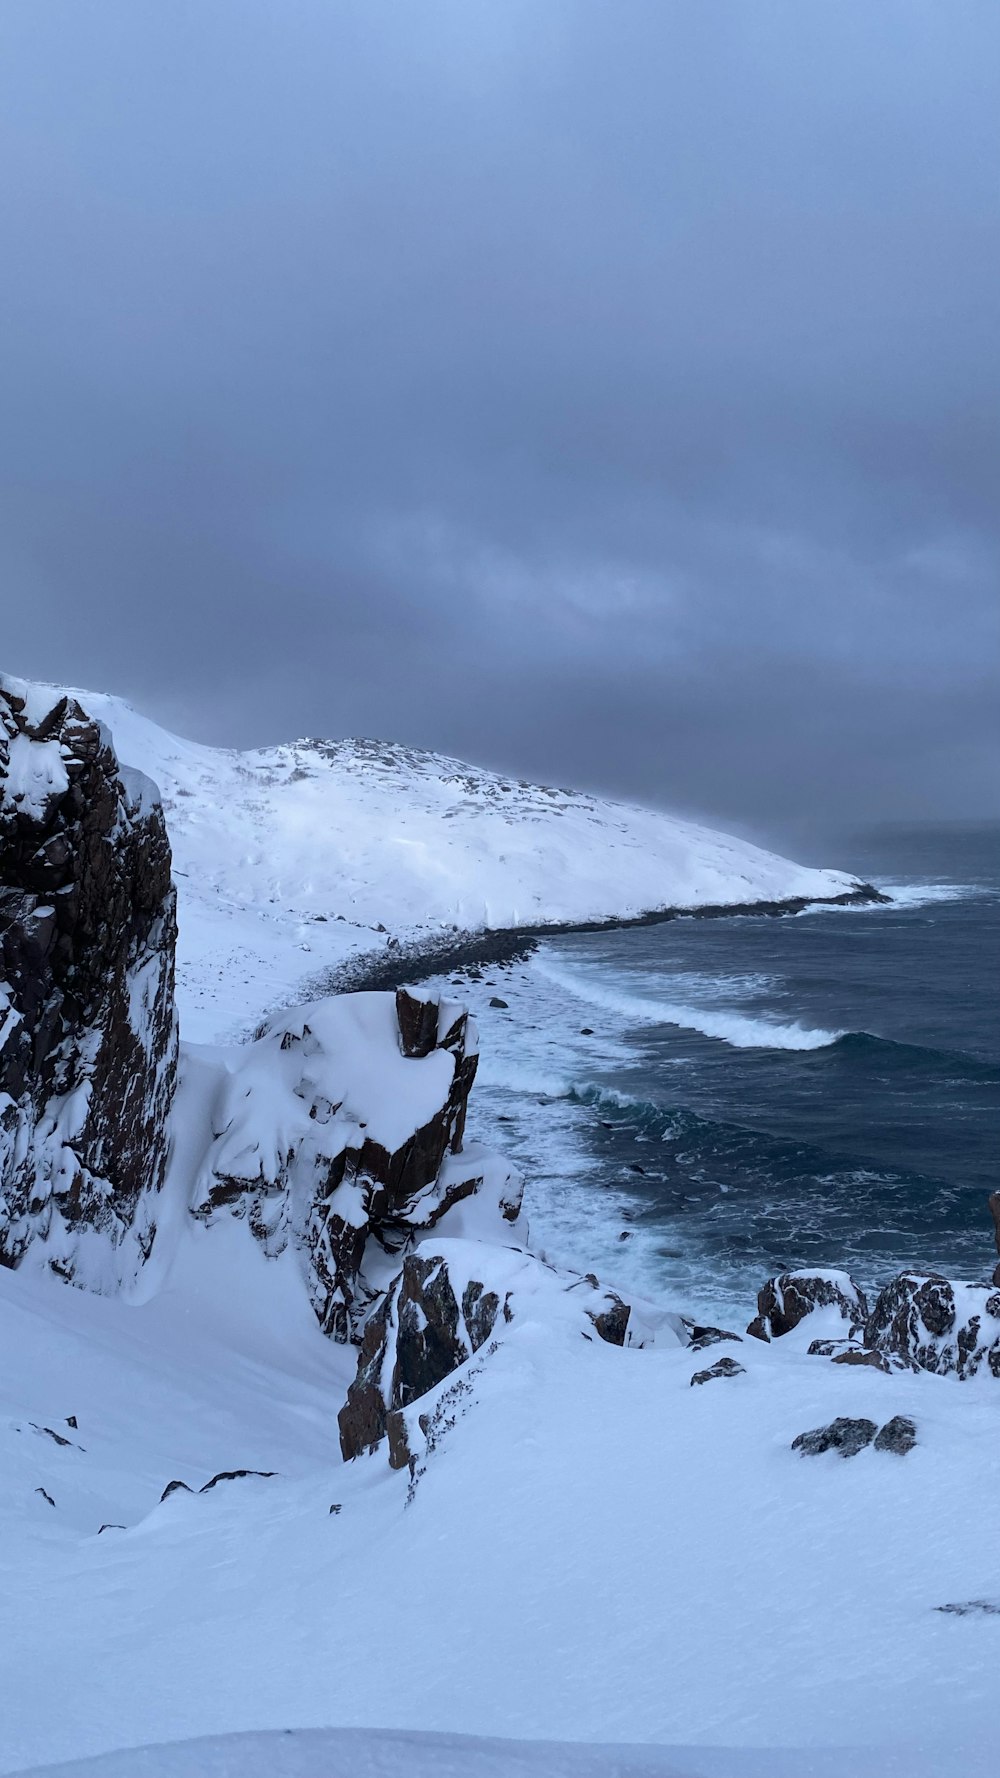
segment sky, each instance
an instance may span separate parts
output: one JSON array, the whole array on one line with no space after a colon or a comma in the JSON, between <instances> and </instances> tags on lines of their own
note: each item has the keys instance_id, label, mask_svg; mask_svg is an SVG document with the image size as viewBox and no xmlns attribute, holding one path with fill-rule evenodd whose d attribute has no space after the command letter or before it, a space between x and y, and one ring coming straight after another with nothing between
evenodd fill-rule
<instances>
[{"instance_id":1,"label":"sky","mask_svg":"<svg viewBox=\"0 0 1000 1778\"><path fill-rule=\"evenodd\" d=\"M302 735L371 734L738 824L990 816L1000 803L1000 8L990 0L212 0L0 0L0 646L7 671L118 692L170 727L203 741L247 747Z\"/></svg>"}]
</instances>

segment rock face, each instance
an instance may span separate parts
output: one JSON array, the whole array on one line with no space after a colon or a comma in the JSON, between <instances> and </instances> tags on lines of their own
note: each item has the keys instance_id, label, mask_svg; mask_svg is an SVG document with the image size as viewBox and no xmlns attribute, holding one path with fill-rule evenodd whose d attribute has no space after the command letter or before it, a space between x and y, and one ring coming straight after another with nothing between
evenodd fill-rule
<instances>
[{"instance_id":1,"label":"rock face","mask_svg":"<svg viewBox=\"0 0 1000 1778\"><path fill-rule=\"evenodd\" d=\"M957 1284L939 1275L902 1274L893 1279L880 1293L864 1328L864 1347L882 1354L896 1366L945 1374L952 1373L963 1379L984 1368L1000 1379L1000 1289L986 1285Z\"/></svg>"},{"instance_id":2,"label":"rock face","mask_svg":"<svg viewBox=\"0 0 1000 1778\"><path fill-rule=\"evenodd\" d=\"M310 1298L323 1330L341 1343L360 1337L367 1312L396 1269L388 1264L475 1193L491 1196L496 1230L509 1233L519 1214L522 1183L515 1171L481 1149L462 1148L467 1102L477 1065L476 1030L463 1007L400 989L395 995L360 992L319 1001L267 1021L253 1044L236 1053L221 1085L214 1121L216 1131L197 1182L192 1213L208 1224L222 1214L242 1216L270 1256L292 1244L303 1257Z\"/></svg>"},{"instance_id":3,"label":"rock face","mask_svg":"<svg viewBox=\"0 0 1000 1778\"><path fill-rule=\"evenodd\" d=\"M357 1373L339 1417L341 1447L346 1460L371 1450L388 1435L390 1465L404 1468L415 1455L430 1422L430 1415L408 1415L406 1410L433 1391L518 1318L541 1309L555 1336L561 1324L576 1338L582 1333L620 1346L630 1342L631 1307L591 1276L559 1271L521 1249L492 1247L486 1243L455 1240L426 1244L406 1258L401 1271L365 1328Z\"/></svg>"},{"instance_id":4,"label":"rock face","mask_svg":"<svg viewBox=\"0 0 1000 1778\"><path fill-rule=\"evenodd\" d=\"M868 1310L865 1297L860 1288L847 1273L839 1271L806 1272L801 1271L781 1274L769 1280L758 1294L758 1314L746 1330L752 1336L766 1341L786 1335L817 1309L833 1309L846 1322L851 1333L858 1331L866 1321Z\"/></svg>"},{"instance_id":5,"label":"rock face","mask_svg":"<svg viewBox=\"0 0 1000 1778\"><path fill-rule=\"evenodd\" d=\"M175 1080L178 1042L172 989L176 929L169 846L157 793L149 781L119 765L107 733L71 698L0 680L0 1263L15 1267L35 1242L54 1271L94 1288L112 1289L140 1268L154 1241L157 1193L162 1185L166 1158L165 1126Z\"/></svg>"}]
</instances>

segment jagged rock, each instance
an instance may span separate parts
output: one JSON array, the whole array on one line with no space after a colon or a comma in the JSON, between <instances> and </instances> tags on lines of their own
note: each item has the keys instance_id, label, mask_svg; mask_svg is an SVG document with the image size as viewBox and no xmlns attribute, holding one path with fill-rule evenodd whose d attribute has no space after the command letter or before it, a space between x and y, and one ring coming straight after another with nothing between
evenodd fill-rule
<instances>
[{"instance_id":1,"label":"jagged rock","mask_svg":"<svg viewBox=\"0 0 1000 1778\"><path fill-rule=\"evenodd\" d=\"M874 1441L874 1449L905 1456L917 1444L917 1431L915 1422L909 1416L897 1415L881 1428Z\"/></svg>"},{"instance_id":2,"label":"jagged rock","mask_svg":"<svg viewBox=\"0 0 1000 1778\"><path fill-rule=\"evenodd\" d=\"M851 1457L872 1443L877 1433L876 1423L866 1418L853 1418L838 1417L828 1425L800 1434L793 1440L791 1448L803 1456L822 1454L833 1449L842 1458Z\"/></svg>"},{"instance_id":3,"label":"jagged rock","mask_svg":"<svg viewBox=\"0 0 1000 1778\"><path fill-rule=\"evenodd\" d=\"M167 1484L162 1493L160 1499L161 1504L173 1494L180 1491L193 1492L189 1485L182 1480L174 1479Z\"/></svg>"},{"instance_id":4,"label":"jagged rock","mask_svg":"<svg viewBox=\"0 0 1000 1778\"><path fill-rule=\"evenodd\" d=\"M729 1356L724 1356L718 1360L711 1367L695 1372L690 1379L691 1386L700 1385L717 1378L746 1374L743 1366Z\"/></svg>"},{"instance_id":5,"label":"jagged rock","mask_svg":"<svg viewBox=\"0 0 1000 1778\"><path fill-rule=\"evenodd\" d=\"M586 1311L600 1337L608 1343L624 1347L632 1308L613 1292L607 1292L611 1300L607 1307L597 1312L589 1309Z\"/></svg>"},{"instance_id":6,"label":"jagged rock","mask_svg":"<svg viewBox=\"0 0 1000 1778\"><path fill-rule=\"evenodd\" d=\"M989 1285L957 1284L939 1275L901 1274L886 1285L879 1295L864 1328L864 1346L882 1354L894 1364L913 1370L923 1370L969 1378L983 1366L1000 1379L1000 1291Z\"/></svg>"},{"instance_id":7,"label":"jagged rock","mask_svg":"<svg viewBox=\"0 0 1000 1778\"><path fill-rule=\"evenodd\" d=\"M632 1309L613 1292L603 1289L592 1276L559 1271L523 1250L498 1248L481 1242L453 1239L419 1248L405 1258L402 1269L365 1327L356 1376L339 1416L342 1452L347 1460L372 1449L388 1434L390 1465L404 1468L413 1454L413 1422L406 1410L436 1389L483 1349L523 1312L528 1313L543 1298L545 1319L555 1328L561 1322L582 1331L591 1328L608 1344L641 1344L645 1326L631 1327Z\"/></svg>"},{"instance_id":8,"label":"jagged rock","mask_svg":"<svg viewBox=\"0 0 1000 1778\"><path fill-rule=\"evenodd\" d=\"M386 1433L388 1417L430 1391L466 1361L490 1337L500 1308L500 1297L478 1280L467 1279L457 1295L444 1256L417 1253L406 1258L401 1274L365 1330L356 1377L339 1417L342 1452L347 1459L374 1447ZM396 1423L389 1458L394 1467L403 1467L407 1456L401 1456L402 1426Z\"/></svg>"},{"instance_id":9,"label":"jagged rock","mask_svg":"<svg viewBox=\"0 0 1000 1778\"><path fill-rule=\"evenodd\" d=\"M700 1350L714 1344L730 1341L741 1344L743 1336L711 1326L698 1324L686 1317L680 1317L681 1324L688 1336L688 1343L691 1349Z\"/></svg>"},{"instance_id":10,"label":"jagged rock","mask_svg":"<svg viewBox=\"0 0 1000 1778\"><path fill-rule=\"evenodd\" d=\"M204 1493L214 1488L220 1483L249 1477L272 1478L276 1472L260 1471L253 1469L238 1469L231 1471L218 1473L199 1489L199 1493Z\"/></svg>"},{"instance_id":11,"label":"jagged rock","mask_svg":"<svg viewBox=\"0 0 1000 1778\"><path fill-rule=\"evenodd\" d=\"M207 1223L223 1212L243 1217L268 1254L279 1253L291 1242L303 1255L310 1298L323 1330L341 1342L357 1338L386 1273L385 1258L399 1255L489 1181L504 1220L517 1222L522 1186L518 1175L478 1150L462 1155L466 1107L478 1060L475 1028L461 1005L400 989L395 994L361 993L328 998L269 1020L224 1079L214 1138L199 1177L192 1212Z\"/></svg>"},{"instance_id":12,"label":"jagged rock","mask_svg":"<svg viewBox=\"0 0 1000 1778\"><path fill-rule=\"evenodd\" d=\"M746 1329L749 1335L767 1341L787 1334L807 1316L819 1309L832 1309L837 1311L853 1332L863 1325L868 1313L866 1300L860 1288L847 1273L839 1271L798 1271L779 1275L769 1280L758 1293L758 1314Z\"/></svg>"},{"instance_id":13,"label":"jagged rock","mask_svg":"<svg viewBox=\"0 0 1000 1778\"><path fill-rule=\"evenodd\" d=\"M176 925L168 840L157 793L147 779L120 766L106 731L72 698L4 679L0 684L0 1263L15 1267L36 1241L53 1270L82 1283L110 1289L137 1272L151 1249L166 1158L165 1124L175 1081L177 1037L173 984ZM87 1240L92 1230L105 1238L100 1244Z\"/></svg>"}]
</instances>

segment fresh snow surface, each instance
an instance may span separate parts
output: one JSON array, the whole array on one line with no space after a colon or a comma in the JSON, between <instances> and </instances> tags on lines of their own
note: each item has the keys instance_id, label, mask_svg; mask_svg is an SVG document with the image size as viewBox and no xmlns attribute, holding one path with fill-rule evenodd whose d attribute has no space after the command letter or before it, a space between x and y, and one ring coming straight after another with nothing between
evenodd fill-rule
<instances>
[{"instance_id":1,"label":"fresh snow surface","mask_svg":"<svg viewBox=\"0 0 1000 1778\"><path fill-rule=\"evenodd\" d=\"M342 1465L335 1416L356 1356L319 1335L290 1254L266 1261L241 1222L179 1229L173 1271L145 1304L96 1297L28 1272L0 1273L0 1494L4 1676L2 1772L198 1736L290 1729L378 1729L353 1767L353 1743L310 1766L312 1748L271 1743L202 1755L181 1749L91 1768L110 1774L281 1773L421 1778L462 1770L473 1777L687 1774L717 1778L918 1778L986 1778L995 1737L1000 1612L941 1613L943 1603L1000 1602L1000 1568L982 1516L1000 1488L996 1382L842 1368L806 1354L807 1337L835 1331L819 1314L777 1343L622 1350L584 1339L568 1320L519 1313L494 1352L471 1361L466 1412L431 1455L408 1504L408 1475L389 1471L384 1453ZM792 1438L839 1415L864 1415L881 1424L899 1412L916 1419L919 1443L910 1454L798 1457ZM622 1744L614 1758L473 1746L448 1757L383 1736L388 1730ZM171 1479L200 1488L219 1470L277 1471L159 1500ZM737 1356L747 1373L691 1387L690 1377L724 1353ZM823 1752L846 1744L870 1748L864 1757Z\"/></svg>"},{"instance_id":2,"label":"fresh snow surface","mask_svg":"<svg viewBox=\"0 0 1000 1778\"><path fill-rule=\"evenodd\" d=\"M129 1750L106 1757L32 1769L17 1778L996 1778L995 1756L992 1749L948 1746L878 1750L843 1747L827 1750L640 1748L397 1732L287 1730L239 1734Z\"/></svg>"},{"instance_id":3,"label":"fresh snow surface","mask_svg":"<svg viewBox=\"0 0 1000 1778\"><path fill-rule=\"evenodd\" d=\"M267 1010L306 998L306 985L362 953L379 954L391 940L439 942L453 932L632 917L651 910L835 895L856 885L845 873L804 868L741 840L659 812L572 791L532 785L436 754L369 740L305 741L245 752L209 748L172 735L114 696L78 690L72 695L110 729L120 760L152 777L163 796L179 895L178 994L183 1037L204 1043L228 1039L254 1025ZM59 690L10 681L40 717Z\"/></svg>"}]
</instances>

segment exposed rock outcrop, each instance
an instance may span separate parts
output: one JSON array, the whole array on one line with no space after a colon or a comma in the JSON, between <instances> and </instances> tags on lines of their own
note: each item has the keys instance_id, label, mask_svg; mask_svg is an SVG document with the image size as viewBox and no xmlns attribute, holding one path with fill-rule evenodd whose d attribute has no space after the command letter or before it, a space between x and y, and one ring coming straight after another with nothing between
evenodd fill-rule
<instances>
[{"instance_id":1,"label":"exposed rock outcrop","mask_svg":"<svg viewBox=\"0 0 1000 1778\"><path fill-rule=\"evenodd\" d=\"M717 1378L730 1377L745 1373L745 1367L730 1357L724 1356L715 1362L712 1366L695 1372L690 1379L691 1386L702 1385Z\"/></svg>"},{"instance_id":2,"label":"exposed rock outcrop","mask_svg":"<svg viewBox=\"0 0 1000 1778\"><path fill-rule=\"evenodd\" d=\"M854 1456L874 1441L878 1429L875 1422L866 1418L838 1417L826 1426L813 1429L797 1436L792 1442L791 1448L802 1456L818 1455L833 1451L843 1458Z\"/></svg>"},{"instance_id":3,"label":"exposed rock outcrop","mask_svg":"<svg viewBox=\"0 0 1000 1778\"><path fill-rule=\"evenodd\" d=\"M714 1344L731 1341L741 1343L744 1336L708 1325L699 1324L687 1317L678 1317L680 1326L684 1331L691 1349L700 1350Z\"/></svg>"},{"instance_id":4,"label":"exposed rock outcrop","mask_svg":"<svg viewBox=\"0 0 1000 1778\"><path fill-rule=\"evenodd\" d=\"M413 1242L478 1193L490 1200L476 1215L492 1215L497 1235L506 1239L520 1212L522 1183L516 1171L485 1150L462 1148L466 1107L477 1064L476 1030L463 1007L400 989L395 995L362 993L333 997L278 1015L263 1026L255 1042L235 1054L221 1082L211 1143L194 1193L193 1214L206 1223L223 1213L243 1217L268 1254L275 1255L292 1243L304 1257L310 1299L323 1330L341 1342L359 1337L364 1317Z\"/></svg>"},{"instance_id":5,"label":"exposed rock outcrop","mask_svg":"<svg viewBox=\"0 0 1000 1778\"><path fill-rule=\"evenodd\" d=\"M942 1276L901 1273L882 1289L866 1322L863 1338L865 1347L883 1355L895 1366L968 1378L984 1367L1000 1379L1000 1289L987 1285L955 1283Z\"/></svg>"},{"instance_id":6,"label":"exposed rock outcrop","mask_svg":"<svg viewBox=\"0 0 1000 1778\"><path fill-rule=\"evenodd\" d=\"M165 1126L174 1085L178 1050L173 984L176 925L168 840L157 794L149 780L120 766L108 735L70 696L0 680L0 1263L15 1267L35 1242L54 1271L94 1288L112 1289L139 1270L152 1245L166 1158Z\"/></svg>"},{"instance_id":7,"label":"exposed rock outcrop","mask_svg":"<svg viewBox=\"0 0 1000 1778\"><path fill-rule=\"evenodd\" d=\"M595 1333L609 1345L642 1344L649 1331L638 1316L632 1329L633 1309L591 1276L559 1271L522 1249L494 1247L483 1242L452 1240L426 1244L405 1259L402 1270L366 1325L357 1372L339 1419L342 1452L349 1459L374 1448L387 1434L390 1465L405 1468L421 1445L427 1416L406 1413L414 1403L429 1395L513 1322L541 1310L555 1337L561 1325L592 1340Z\"/></svg>"},{"instance_id":8,"label":"exposed rock outcrop","mask_svg":"<svg viewBox=\"0 0 1000 1778\"><path fill-rule=\"evenodd\" d=\"M868 1310L864 1292L845 1271L786 1272L770 1279L758 1293L758 1313L747 1329L747 1334L766 1341L786 1335L818 1309L833 1310L845 1322L852 1333L860 1329L867 1318Z\"/></svg>"}]
</instances>

